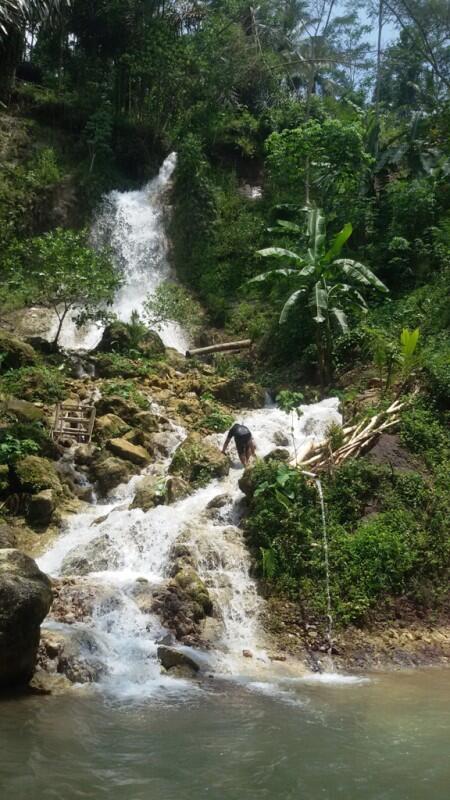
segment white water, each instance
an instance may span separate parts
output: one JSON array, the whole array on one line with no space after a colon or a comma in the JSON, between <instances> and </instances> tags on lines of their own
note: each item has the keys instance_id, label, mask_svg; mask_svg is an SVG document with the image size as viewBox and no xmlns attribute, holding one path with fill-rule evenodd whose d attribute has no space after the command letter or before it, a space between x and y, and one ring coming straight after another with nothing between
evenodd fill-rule
<instances>
[{"instance_id":1,"label":"white water","mask_svg":"<svg viewBox=\"0 0 450 800\"><path fill-rule=\"evenodd\" d=\"M168 213L167 194L176 162L176 156L174 152L165 159L158 175L141 190L125 192L114 191L107 196L93 229L93 239L96 243L110 245L117 263L123 271L124 281L111 310L123 321L128 322L134 309L142 313L145 298L154 292L158 285L172 276L168 258L168 243L165 231L165 218ZM68 318L64 323L60 338L60 345L67 350L92 350L101 339L103 327L92 324L79 329L73 320ZM166 324L159 332L166 346L173 347L184 353L189 343L184 331L176 324ZM49 337L56 333L56 320Z\"/></svg>"},{"instance_id":2,"label":"white water","mask_svg":"<svg viewBox=\"0 0 450 800\"><path fill-rule=\"evenodd\" d=\"M242 470L232 448L233 465L230 474L170 506L159 506L145 513L139 509L129 509L139 477L116 489L113 497L104 504L93 506L72 520L67 530L39 561L40 568L55 577L64 574L77 574L77 566L69 561L76 556L91 553L91 571L80 580L96 587L98 598L92 621L71 625L72 631L86 628L94 635L96 644L95 658L100 660L105 667L104 688L121 696L151 694L174 685L174 680L161 676L156 656L157 641L165 634L156 616L140 610L133 593L144 579L153 587L162 584L168 577L171 546L177 541L187 544L214 603L213 628L210 637L213 647L203 658L204 664L223 675L256 677L286 668L268 661L265 649L268 643L259 622L262 600L249 573L250 561L240 530L235 524L242 495L237 485ZM308 438L321 439L331 422L340 422L337 399L330 399L302 408L303 414L295 423L295 444L298 449ZM242 413L242 420L253 431L259 455L263 456L276 446L273 436L288 428L288 417L276 407ZM205 509L210 500L223 493L230 495L227 504L213 515ZM175 447L184 438L184 431L174 426L170 435ZM146 471L163 475L167 465L167 460ZM243 658L243 649L252 651L253 658ZM209 438L221 444L223 437L215 435ZM90 549L100 536L94 555ZM95 525L95 520L106 515L106 519Z\"/></svg>"}]
</instances>

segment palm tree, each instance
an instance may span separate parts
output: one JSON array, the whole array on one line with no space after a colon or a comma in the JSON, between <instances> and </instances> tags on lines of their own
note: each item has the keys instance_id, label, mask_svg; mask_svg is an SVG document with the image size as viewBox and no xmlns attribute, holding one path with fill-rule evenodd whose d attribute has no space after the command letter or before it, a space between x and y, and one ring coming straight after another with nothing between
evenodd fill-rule
<instances>
[{"instance_id":1,"label":"palm tree","mask_svg":"<svg viewBox=\"0 0 450 800\"><path fill-rule=\"evenodd\" d=\"M342 333L348 332L348 322L346 310L358 309L363 312L367 312L367 304L359 289L373 288L382 292L388 292L387 288L368 267L352 259L338 257L352 232L352 224L348 222L335 237L327 250L326 245L325 218L321 209L309 208L307 212L307 232L309 240L309 246L306 254L301 256L297 252L278 247L271 247L258 251L260 256L279 259L293 266L289 266L270 270L251 279L248 283L257 283L280 277L287 278L297 287L289 296L282 309L279 320L280 324L284 324L294 309L299 308L301 301L306 301L306 307L312 311L312 318L316 326L316 337L320 378L322 386L330 376L333 347L332 331L335 324ZM301 234L300 226L284 220L278 220L278 229Z\"/></svg>"}]
</instances>

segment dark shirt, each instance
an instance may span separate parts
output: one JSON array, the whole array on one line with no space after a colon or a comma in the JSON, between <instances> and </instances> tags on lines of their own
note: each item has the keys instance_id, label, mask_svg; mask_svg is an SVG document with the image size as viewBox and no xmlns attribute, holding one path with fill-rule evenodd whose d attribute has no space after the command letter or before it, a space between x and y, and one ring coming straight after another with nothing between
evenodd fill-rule
<instances>
[{"instance_id":1,"label":"dark shirt","mask_svg":"<svg viewBox=\"0 0 450 800\"><path fill-rule=\"evenodd\" d=\"M245 439L251 438L251 433L249 429L245 426L237 423L235 423L231 428L228 434L228 438L234 437L235 441Z\"/></svg>"}]
</instances>

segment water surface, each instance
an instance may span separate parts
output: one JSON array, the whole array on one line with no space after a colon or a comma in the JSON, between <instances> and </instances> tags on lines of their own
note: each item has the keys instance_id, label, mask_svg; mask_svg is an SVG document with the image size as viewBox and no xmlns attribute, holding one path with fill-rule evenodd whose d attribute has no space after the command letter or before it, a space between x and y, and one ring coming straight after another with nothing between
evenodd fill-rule
<instances>
[{"instance_id":1,"label":"water surface","mask_svg":"<svg viewBox=\"0 0 450 800\"><path fill-rule=\"evenodd\" d=\"M332 685L303 681L247 686L221 682L193 692L187 687L178 694L131 703L84 692L57 697L32 697L6 700L0 704L0 796L17 800L96 798L112 800L266 800L331 800L338 797L353 800L446 800L449 796L449 723L450 715L448 671L428 671L375 677L369 683Z\"/></svg>"}]
</instances>

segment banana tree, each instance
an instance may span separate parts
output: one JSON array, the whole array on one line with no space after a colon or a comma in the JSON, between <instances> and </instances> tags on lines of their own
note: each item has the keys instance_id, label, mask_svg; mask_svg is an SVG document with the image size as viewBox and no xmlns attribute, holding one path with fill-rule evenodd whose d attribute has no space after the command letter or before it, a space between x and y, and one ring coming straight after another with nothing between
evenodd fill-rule
<instances>
[{"instance_id":1,"label":"banana tree","mask_svg":"<svg viewBox=\"0 0 450 800\"><path fill-rule=\"evenodd\" d=\"M287 265L258 275L247 283L260 283L279 278L288 278L294 287L281 311L279 322L283 325L294 311L308 309L316 326L316 338L320 379L322 385L330 378L333 347L333 330L336 326L341 333L347 332L349 327L346 311L354 310L367 311L367 303L360 290L373 288L381 292L388 292L387 288L367 266L352 259L338 257L352 232L352 224L348 222L335 237L327 249L325 217L321 209L307 208L307 232L309 243L306 254L300 255L294 251L279 247L271 247L258 251L259 256L280 260ZM276 229L301 234L301 227L291 222L279 219Z\"/></svg>"}]
</instances>

